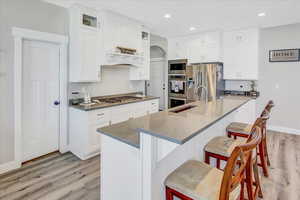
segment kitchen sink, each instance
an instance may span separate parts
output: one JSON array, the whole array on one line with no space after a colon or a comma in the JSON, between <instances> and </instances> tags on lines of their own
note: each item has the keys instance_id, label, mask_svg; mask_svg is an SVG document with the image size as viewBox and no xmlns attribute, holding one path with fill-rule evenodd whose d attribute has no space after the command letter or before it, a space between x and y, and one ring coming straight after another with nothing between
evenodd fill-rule
<instances>
[{"instance_id":1,"label":"kitchen sink","mask_svg":"<svg viewBox=\"0 0 300 200\"><path fill-rule=\"evenodd\" d=\"M183 106L173 110L172 110L168 112L178 113L188 110L192 109L193 108L198 107L194 105L189 105L187 106Z\"/></svg>"}]
</instances>

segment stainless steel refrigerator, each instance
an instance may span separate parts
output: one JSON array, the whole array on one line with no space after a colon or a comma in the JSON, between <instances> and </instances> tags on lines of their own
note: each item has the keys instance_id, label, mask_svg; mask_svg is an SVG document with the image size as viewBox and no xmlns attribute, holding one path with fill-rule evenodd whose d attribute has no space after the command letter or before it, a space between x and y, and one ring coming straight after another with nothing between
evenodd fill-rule
<instances>
[{"instance_id":1,"label":"stainless steel refrigerator","mask_svg":"<svg viewBox=\"0 0 300 200\"><path fill-rule=\"evenodd\" d=\"M187 102L190 102L199 100L210 101L218 99L222 95L224 94L225 86L225 82L223 78L223 63L201 63L199 64L194 64L187 66L186 70L187 88Z\"/></svg>"}]
</instances>

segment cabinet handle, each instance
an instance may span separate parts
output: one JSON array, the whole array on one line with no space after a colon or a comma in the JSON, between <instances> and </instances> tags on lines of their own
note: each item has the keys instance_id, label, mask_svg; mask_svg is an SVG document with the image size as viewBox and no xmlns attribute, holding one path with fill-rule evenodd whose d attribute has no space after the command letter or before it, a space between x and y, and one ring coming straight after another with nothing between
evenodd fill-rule
<instances>
[{"instance_id":1,"label":"cabinet handle","mask_svg":"<svg viewBox=\"0 0 300 200\"><path fill-rule=\"evenodd\" d=\"M99 114L96 115L98 116L103 116L105 114L103 113Z\"/></svg>"}]
</instances>

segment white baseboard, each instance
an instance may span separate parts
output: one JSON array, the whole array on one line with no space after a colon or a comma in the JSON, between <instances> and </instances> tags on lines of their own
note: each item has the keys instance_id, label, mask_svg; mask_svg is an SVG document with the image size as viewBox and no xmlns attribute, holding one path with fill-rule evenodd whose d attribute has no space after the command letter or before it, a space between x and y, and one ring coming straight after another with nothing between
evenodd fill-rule
<instances>
[{"instance_id":1,"label":"white baseboard","mask_svg":"<svg viewBox=\"0 0 300 200\"><path fill-rule=\"evenodd\" d=\"M268 130L271 130L280 132L293 134L300 135L300 130L295 129L286 127L276 126L268 126Z\"/></svg>"},{"instance_id":2,"label":"white baseboard","mask_svg":"<svg viewBox=\"0 0 300 200\"><path fill-rule=\"evenodd\" d=\"M17 169L21 167L20 163L16 161L13 161L3 164L0 165L0 174L2 174L12 170Z\"/></svg>"},{"instance_id":3,"label":"white baseboard","mask_svg":"<svg viewBox=\"0 0 300 200\"><path fill-rule=\"evenodd\" d=\"M68 144L67 146L61 147L59 150L60 153L62 154L66 153L70 151L69 146Z\"/></svg>"}]
</instances>

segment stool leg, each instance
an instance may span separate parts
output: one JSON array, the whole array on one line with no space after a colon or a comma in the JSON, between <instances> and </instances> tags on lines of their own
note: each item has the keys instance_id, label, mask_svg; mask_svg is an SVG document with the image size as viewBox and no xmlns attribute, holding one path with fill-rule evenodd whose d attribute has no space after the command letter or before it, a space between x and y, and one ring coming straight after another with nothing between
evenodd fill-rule
<instances>
[{"instance_id":1,"label":"stool leg","mask_svg":"<svg viewBox=\"0 0 300 200\"><path fill-rule=\"evenodd\" d=\"M216 164L216 168L220 169L220 159L218 158L216 158L216 162L217 160Z\"/></svg>"},{"instance_id":2,"label":"stool leg","mask_svg":"<svg viewBox=\"0 0 300 200\"><path fill-rule=\"evenodd\" d=\"M264 176L267 177L268 177L268 172L266 160L265 149L264 142L262 141L259 145L259 154L261 165L263 169Z\"/></svg>"},{"instance_id":3,"label":"stool leg","mask_svg":"<svg viewBox=\"0 0 300 200\"><path fill-rule=\"evenodd\" d=\"M210 157L208 153L208 152L205 151L205 163L210 164Z\"/></svg>"},{"instance_id":4,"label":"stool leg","mask_svg":"<svg viewBox=\"0 0 300 200\"><path fill-rule=\"evenodd\" d=\"M244 189L245 182L244 184L245 180L242 180L241 185L240 196L239 200L244 200L244 193L245 187ZM243 177L243 179L244 179L244 178Z\"/></svg>"},{"instance_id":5,"label":"stool leg","mask_svg":"<svg viewBox=\"0 0 300 200\"><path fill-rule=\"evenodd\" d=\"M265 138L264 144L265 150L265 154L267 161L267 165L270 166L271 165L270 162L268 150L266 139Z\"/></svg>"},{"instance_id":6,"label":"stool leg","mask_svg":"<svg viewBox=\"0 0 300 200\"><path fill-rule=\"evenodd\" d=\"M253 188L253 163L251 158L247 165L246 170L246 181L245 179L247 191L248 196L248 200L254 200L254 196L253 191L254 193L252 186Z\"/></svg>"},{"instance_id":7,"label":"stool leg","mask_svg":"<svg viewBox=\"0 0 300 200\"><path fill-rule=\"evenodd\" d=\"M227 134L230 139L231 137L231 132L228 131Z\"/></svg>"},{"instance_id":8,"label":"stool leg","mask_svg":"<svg viewBox=\"0 0 300 200\"><path fill-rule=\"evenodd\" d=\"M253 170L255 182L256 187L258 190L258 196L261 198L263 198L263 195L261 187L259 175L257 163L257 159L253 164Z\"/></svg>"},{"instance_id":9,"label":"stool leg","mask_svg":"<svg viewBox=\"0 0 300 200\"><path fill-rule=\"evenodd\" d=\"M166 187L166 200L173 200L173 196L172 191L170 188Z\"/></svg>"}]
</instances>

